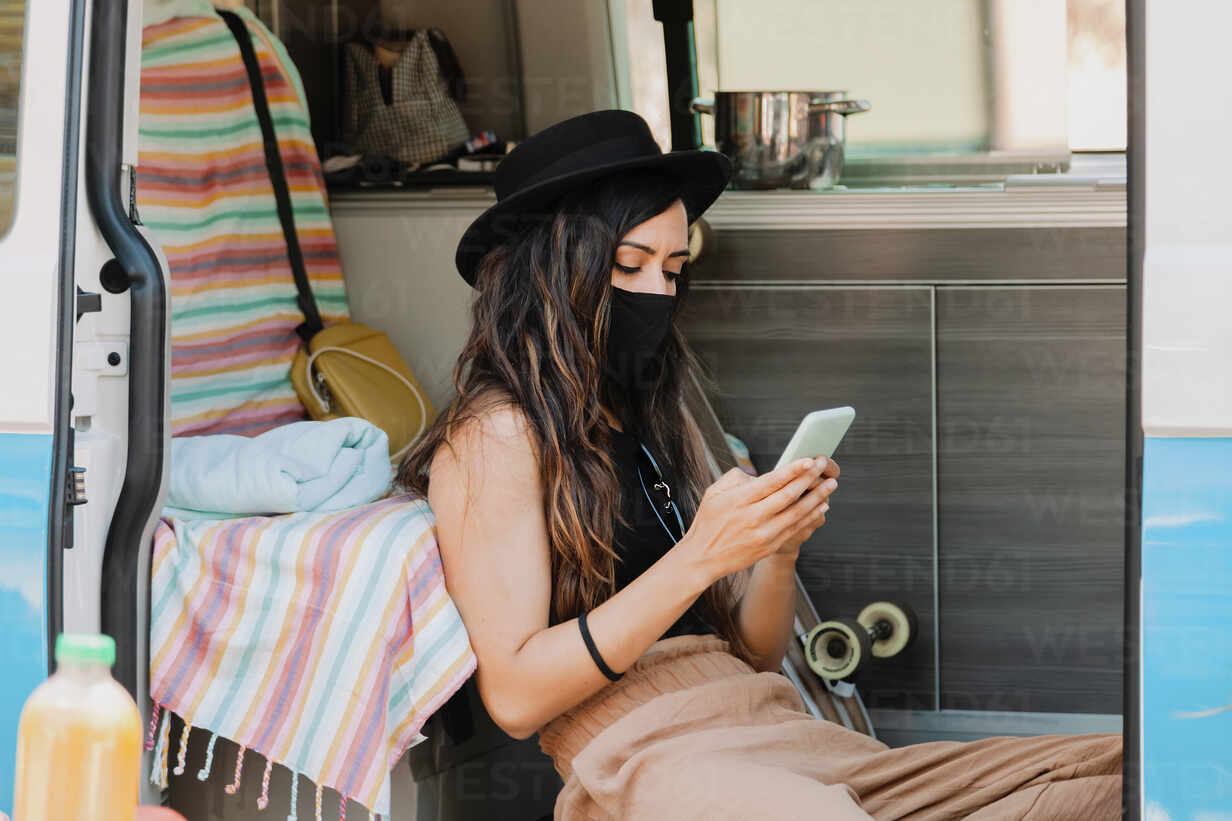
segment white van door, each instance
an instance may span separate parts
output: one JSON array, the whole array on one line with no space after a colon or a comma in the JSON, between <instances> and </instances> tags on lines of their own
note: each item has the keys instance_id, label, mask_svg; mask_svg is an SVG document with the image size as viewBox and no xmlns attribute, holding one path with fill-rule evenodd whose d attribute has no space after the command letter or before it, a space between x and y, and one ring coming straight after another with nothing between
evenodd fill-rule
<instances>
[{"instance_id":1,"label":"white van door","mask_svg":"<svg viewBox=\"0 0 1232 821\"><path fill-rule=\"evenodd\" d=\"M7 71L0 72L0 275L6 286L0 309L0 345L9 355L4 389L0 392L0 608L6 639L0 645L0 812L11 808L18 715L27 695L50 673L52 641L62 631L107 633L117 640L116 678L147 708L145 656L150 538L162 502L168 434L166 268L130 209L131 171L136 162L141 5L127 0L58 3L0 0L0 56Z\"/></svg>"},{"instance_id":2,"label":"white van door","mask_svg":"<svg viewBox=\"0 0 1232 821\"><path fill-rule=\"evenodd\" d=\"M5 380L0 392L0 600L0 620L4 625L4 640L0 642L0 802L0 810L11 811L18 716L27 695L50 673L50 643L62 626L61 589L62 558L71 524L69 397L67 386L75 308L92 309L93 298L75 299L73 274L78 162L76 126L80 121L80 86L85 4L3 0L0 4L0 154L0 280L5 286L0 306L0 349L6 352Z\"/></svg>"}]
</instances>

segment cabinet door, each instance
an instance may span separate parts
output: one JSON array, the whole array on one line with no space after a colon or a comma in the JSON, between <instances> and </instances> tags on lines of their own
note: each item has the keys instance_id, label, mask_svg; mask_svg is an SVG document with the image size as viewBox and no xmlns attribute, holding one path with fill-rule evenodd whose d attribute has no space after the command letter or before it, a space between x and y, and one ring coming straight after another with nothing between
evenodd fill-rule
<instances>
[{"instance_id":1,"label":"cabinet door","mask_svg":"<svg viewBox=\"0 0 1232 821\"><path fill-rule=\"evenodd\" d=\"M931 372L931 301L929 288L876 288L813 286L769 287L694 287L682 318L686 334L718 385L714 408L728 431L748 444L754 464L761 472L772 468L801 418L810 410L852 404L858 416L835 456L843 471L827 522L802 549L798 570L822 617L853 616L868 602L886 597L905 600L918 610L921 636L904 657L873 664L860 678L862 694L869 708L932 709L934 705Z\"/></svg>"},{"instance_id":2,"label":"cabinet door","mask_svg":"<svg viewBox=\"0 0 1232 821\"><path fill-rule=\"evenodd\" d=\"M938 464L941 705L947 709L1111 713L1121 711L1121 670L1126 299L1122 286L939 288L937 294Z\"/></svg>"}]
</instances>

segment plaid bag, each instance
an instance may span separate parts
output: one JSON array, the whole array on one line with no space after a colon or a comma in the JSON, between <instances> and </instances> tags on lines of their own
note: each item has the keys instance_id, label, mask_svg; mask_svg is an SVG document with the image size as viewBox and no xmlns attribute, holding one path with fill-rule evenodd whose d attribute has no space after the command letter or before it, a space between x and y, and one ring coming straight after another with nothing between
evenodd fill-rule
<instances>
[{"instance_id":1,"label":"plaid bag","mask_svg":"<svg viewBox=\"0 0 1232 821\"><path fill-rule=\"evenodd\" d=\"M383 155L411 164L432 162L443 158L466 141L470 134L457 104L465 95L465 82L451 45L439 29L417 29L372 42L349 42L345 51L345 88L347 97L343 138L355 152Z\"/></svg>"}]
</instances>

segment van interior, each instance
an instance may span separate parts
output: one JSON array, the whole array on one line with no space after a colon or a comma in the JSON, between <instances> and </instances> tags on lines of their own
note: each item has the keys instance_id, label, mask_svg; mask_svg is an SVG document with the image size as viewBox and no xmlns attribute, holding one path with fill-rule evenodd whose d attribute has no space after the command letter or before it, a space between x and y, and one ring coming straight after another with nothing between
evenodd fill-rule
<instances>
[{"instance_id":1,"label":"van interior","mask_svg":"<svg viewBox=\"0 0 1232 821\"><path fill-rule=\"evenodd\" d=\"M712 144L717 123L689 108L689 97L718 89L847 87L873 104L848 126L846 160L839 182L817 190L729 189L691 231L690 290L683 328L717 389L693 406L718 467L772 468L800 419L815 409L852 405L858 413L838 452L844 483L835 514L802 551L797 572L814 620L853 619L873 602L899 602L913 613L914 640L894 657L869 659L852 677L822 682L803 664L791 671L819 710L892 744L1062 732L1120 732L1123 712L1127 318L1125 136L1066 130L1066 101L1019 97L1024 76L1042 77L1018 43L1063 83L1084 43L1121 43L1099 66L1124 73L1124 29L1087 29L1096 0L1049 0L1047 14L1025 15L1009 1L955 0L888 14L837 2L723 0L568 2L564 0L263 0L214 2L248 29L266 100L262 118L241 45L208 0L145 0L117 10L130 43L137 162L116 185L132 192L130 207L166 274L167 436L260 432L307 417L289 378L304 319L268 150L268 118L306 276L324 325L350 321L387 334L412 375L427 418L451 402L453 368L469 328L472 292L453 266L463 229L495 200L490 184L499 154L545 126L590 109L632 108L645 116L666 149ZM471 678L463 676L441 700L391 774L388 819L549 819L560 779L533 739L510 739L488 717ZM347 143L356 90L350 48L415 49L420 31L443 32L454 60L447 91L470 136L490 135L441 164L398 162ZM149 728L170 773L152 792L191 820L258 818L259 807L304 818L314 813L312 785L218 733L190 732L183 716L169 710ZM100 605L96 575L129 580L100 594L139 633L148 615L137 591L149 584L152 610L178 607L173 588L159 588L157 564L188 531L164 525L157 535L134 517L128 554L78 553L66 560L66 623ZM824 57L787 22L817 17L822 6L835 34ZM105 426L91 428L88 402L74 418L79 446L108 448ZM87 315L78 322L77 343L105 345L112 330ZM75 519L79 545L107 530L86 508ZM110 287L104 269L97 289L103 300L138 300L136 291ZM325 801L324 817L345 817L346 795ZM134 330L131 367L136 369L142 337ZM121 475L100 496L125 493ZM769 48L783 65L765 66Z\"/></svg>"}]
</instances>

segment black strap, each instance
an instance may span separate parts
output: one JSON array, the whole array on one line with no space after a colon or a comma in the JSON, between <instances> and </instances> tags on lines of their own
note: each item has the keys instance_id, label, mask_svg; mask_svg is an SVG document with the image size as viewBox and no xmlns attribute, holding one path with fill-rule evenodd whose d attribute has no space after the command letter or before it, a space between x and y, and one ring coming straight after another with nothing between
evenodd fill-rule
<instances>
[{"instance_id":1,"label":"black strap","mask_svg":"<svg viewBox=\"0 0 1232 821\"><path fill-rule=\"evenodd\" d=\"M578 616L579 628L585 645L598 669L611 681L618 680L624 675L613 672L601 656L591 636L586 619L587 613L584 609Z\"/></svg>"},{"instance_id":2,"label":"black strap","mask_svg":"<svg viewBox=\"0 0 1232 821\"><path fill-rule=\"evenodd\" d=\"M297 333L305 342L322 329L323 325L307 276L295 226L287 180L269 108L260 66L252 44L251 36L244 21L235 12L217 10L236 39L248 77L255 111L261 129L264 147L265 162L273 189L278 215L286 245L288 259L298 293L297 303L306 321L296 328Z\"/></svg>"}]
</instances>

